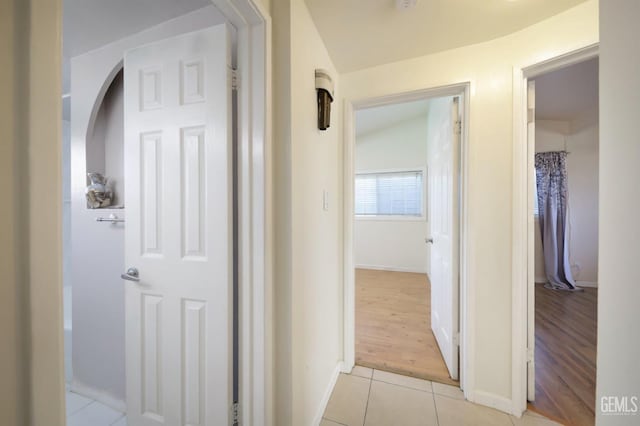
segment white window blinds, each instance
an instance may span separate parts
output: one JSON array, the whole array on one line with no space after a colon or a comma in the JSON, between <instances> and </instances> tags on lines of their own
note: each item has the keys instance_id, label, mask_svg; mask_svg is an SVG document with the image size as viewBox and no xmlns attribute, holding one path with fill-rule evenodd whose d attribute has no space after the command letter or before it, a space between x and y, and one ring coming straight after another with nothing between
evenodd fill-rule
<instances>
[{"instance_id":1,"label":"white window blinds","mask_svg":"<svg viewBox=\"0 0 640 426\"><path fill-rule=\"evenodd\" d=\"M368 173L356 174L355 185L355 214L361 216L413 216L418 217L423 216L423 171L411 171Z\"/></svg>"}]
</instances>

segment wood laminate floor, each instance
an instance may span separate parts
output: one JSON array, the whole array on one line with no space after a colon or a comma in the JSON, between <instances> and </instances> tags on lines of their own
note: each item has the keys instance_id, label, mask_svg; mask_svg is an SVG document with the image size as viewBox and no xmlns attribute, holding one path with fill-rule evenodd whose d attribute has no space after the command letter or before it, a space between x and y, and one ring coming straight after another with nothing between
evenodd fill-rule
<instances>
[{"instance_id":1,"label":"wood laminate floor","mask_svg":"<svg viewBox=\"0 0 640 426\"><path fill-rule=\"evenodd\" d=\"M584 426L593 425L595 420L596 345L597 341L597 288L586 288L584 292L571 293L547 289L541 284L536 284L535 293L535 326L536 397L534 402L529 404L529 408L564 424Z\"/></svg>"},{"instance_id":2,"label":"wood laminate floor","mask_svg":"<svg viewBox=\"0 0 640 426\"><path fill-rule=\"evenodd\" d=\"M367 367L458 386L458 382L451 379L431 329L430 316L430 284L425 274L356 269L356 348L356 364Z\"/></svg>"}]
</instances>

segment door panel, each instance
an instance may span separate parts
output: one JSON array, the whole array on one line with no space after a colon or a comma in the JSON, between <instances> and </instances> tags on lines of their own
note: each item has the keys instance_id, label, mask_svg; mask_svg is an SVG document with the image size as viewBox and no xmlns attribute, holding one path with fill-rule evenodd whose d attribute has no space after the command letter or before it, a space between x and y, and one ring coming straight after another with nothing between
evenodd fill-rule
<instances>
[{"instance_id":1,"label":"door panel","mask_svg":"<svg viewBox=\"0 0 640 426\"><path fill-rule=\"evenodd\" d=\"M431 257L431 315L432 329L452 379L458 379L459 371L459 364L457 334L459 329L458 306L459 285L458 280L458 164L460 137L458 124L460 120L459 111L459 98L442 98L432 100L430 104L430 118L429 122L431 138L428 142L429 193Z\"/></svg>"},{"instance_id":2,"label":"door panel","mask_svg":"<svg viewBox=\"0 0 640 426\"><path fill-rule=\"evenodd\" d=\"M124 63L125 83L125 163L127 222L125 234L126 266L139 269L140 282L126 281L126 340L128 425L230 425L232 383L232 167L230 63L229 30L226 25L215 27L150 44L127 52Z\"/></svg>"}]
</instances>

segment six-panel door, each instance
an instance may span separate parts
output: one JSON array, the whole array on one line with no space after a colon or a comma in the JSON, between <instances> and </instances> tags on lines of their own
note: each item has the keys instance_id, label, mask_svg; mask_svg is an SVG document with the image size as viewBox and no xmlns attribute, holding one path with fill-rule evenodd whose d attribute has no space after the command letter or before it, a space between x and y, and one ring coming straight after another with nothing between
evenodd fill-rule
<instances>
[{"instance_id":1,"label":"six-panel door","mask_svg":"<svg viewBox=\"0 0 640 426\"><path fill-rule=\"evenodd\" d=\"M125 250L126 266L139 269L140 282L126 281L126 323L127 413L129 425L230 425L232 353L232 189L231 166L232 152L229 30L225 24L137 48L128 52L124 60L125 86L125 172L127 217Z\"/></svg>"},{"instance_id":2,"label":"six-panel door","mask_svg":"<svg viewBox=\"0 0 640 426\"><path fill-rule=\"evenodd\" d=\"M434 126L434 137L428 141L428 191L430 215L429 219L432 242L430 254L431 260L431 323L433 332L451 377L457 380L459 375L459 364L457 334L459 327L458 237L459 212L458 208L459 180L459 169L458 165L460 133L458 129L459 113L459 98L441 98L432 100L430 125Z\"/></svg>"}]
</instances>

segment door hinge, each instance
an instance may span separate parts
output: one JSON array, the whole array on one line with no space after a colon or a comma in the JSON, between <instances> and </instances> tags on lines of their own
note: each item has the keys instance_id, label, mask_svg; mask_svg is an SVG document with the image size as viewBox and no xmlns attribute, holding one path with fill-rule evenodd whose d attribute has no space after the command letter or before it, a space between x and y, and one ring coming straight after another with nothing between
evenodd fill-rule
<instances>
[{"instance_id":1,"label":"door hinge","mask_svg":"<svg viewBox=\"0 0 640 426\"><path fill-rule=\"evenodd\" d=\"M527 361L528 363L533 362L534 358L534 352L531 348L527 348Z\"/></svg>"},{"instance_id":2,"label":"door hinge","mask_svg":"<svg viewBox=\"0 0 640 426\"><path fill-rule=\"evenodd\" d=\"M453 335L453 342L456 346L460 346L460 334L459 332L455 332Z\"/></svg>"},{"instance_id":3,"label":"door hinge","mask_svg":"<svg viewBox=\"0 0 640 426\"><path fill-rule=\"evenodd\" d=\"M232 90L238 90L240 82L239 81L239 74L237 69L231 69L231 84Z\"/></svg>"},{"instance_id":4,"label":"door hinge","mask_svg":"<svg viewBox=\"0 0 640 426\"><path fill-rule=\"evenodd\" d=\"M232 406L232 426L240 426L240 409L239 404L238 402L234 402Z\"/></svg>"},{"instance_id":5,"label":"door hinge","mask_svg":"<svg viewBox=\"0 0 640 426\"><path fill-rule=\"evenodd\" d=\"M527 111L527 122L528 124L536 122L535 121L535 109L531 108L528 108Z\"/></svg>"},{"instance_id":6,"label":"door hinge","mask_svg":"<svg viewBox=\"0 0 640 426\"><path fill-rule=\"evenodd\" d=\"M454 132L456 135L460 135L462 130L462 122L461 120L457 120L454 125Z\"/></svg>"}]
</instances>

